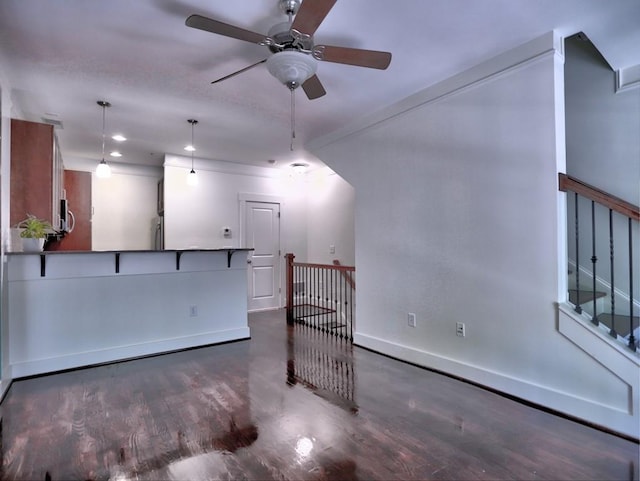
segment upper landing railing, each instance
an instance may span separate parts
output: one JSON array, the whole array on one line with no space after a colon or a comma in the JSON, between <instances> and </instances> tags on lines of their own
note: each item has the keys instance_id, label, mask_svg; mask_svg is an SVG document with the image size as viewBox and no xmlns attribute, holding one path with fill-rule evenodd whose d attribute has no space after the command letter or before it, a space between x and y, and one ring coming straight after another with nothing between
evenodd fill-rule
<instances>
[{"instance_id":1,"label":"upper landing railing","mask_svg":"<svg viewBox=\"0 0 640 481\"><path fill-rule=\"evenodd\" d=\"M355 267L339 265L335 260L333 265L294 262L295 254L286 254L287 264L287 321L289 325L297 322L346 340L352 341L355 315Z\"/></svg>"}]
</instances>

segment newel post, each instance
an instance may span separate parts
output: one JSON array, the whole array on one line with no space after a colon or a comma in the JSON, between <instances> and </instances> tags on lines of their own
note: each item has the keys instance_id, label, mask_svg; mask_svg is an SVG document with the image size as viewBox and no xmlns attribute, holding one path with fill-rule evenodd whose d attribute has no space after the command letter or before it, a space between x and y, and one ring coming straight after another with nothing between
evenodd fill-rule
<instances>
[{"instance_id":1,"label":"newel post","mask_svg":"<svg viewBox=\"0 0 640 481\"><path fill-rule=\"evenodd\" d=\"M285 255L286 261L286 319L288 325L293 325L294 321L293 310L293 267L295 255L292 253L288 253Z\"/></svg>"}]
</instances>

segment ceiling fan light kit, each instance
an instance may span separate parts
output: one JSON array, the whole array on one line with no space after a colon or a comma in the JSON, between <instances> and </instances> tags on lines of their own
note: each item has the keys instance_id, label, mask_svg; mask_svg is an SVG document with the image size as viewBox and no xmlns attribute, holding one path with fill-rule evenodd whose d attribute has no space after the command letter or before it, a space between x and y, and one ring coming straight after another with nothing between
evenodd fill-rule
<instances>
[{"instance_id":1,"label":"ceiling fan light kit","mask_svg":"<svg viewBox=\"0 0 640 481\"><path fill-rule=\"evenodd\" d=\"M295 50L287 50L278 52L269 57L266 63L269 73L290 89L292 90L300 86L316 73L317 67L317 63L315 59L310 56Z\"/></svg>"}]
</instances>

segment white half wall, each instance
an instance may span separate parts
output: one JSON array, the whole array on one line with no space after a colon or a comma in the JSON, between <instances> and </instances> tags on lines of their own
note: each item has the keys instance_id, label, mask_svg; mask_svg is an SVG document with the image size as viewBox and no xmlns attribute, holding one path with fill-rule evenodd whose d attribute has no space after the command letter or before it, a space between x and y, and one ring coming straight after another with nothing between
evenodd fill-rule
<instances>
[{"instance_id":1,"label":"white half wall","mask_svg":"<svg viewBox=\"0 0 640 481\"><path fill-rule=\"evenodd\" d=\"M564 138L563 61L559 37L552 32L417 94L349 128L313 142L308 149L354 186L357 198L355 213L356 264L358 271L356 344L405 360L446 372L634 437L639 437L638 386L628 381L638 374L627 365L625 377L617 375L597 361L599 353L584 351L558 331L558 304L565 289L559 272L566 272L566 255L559 240L564 238L563 195L558 193L557 173L564 170ZM408 327L407 312L417 313L417 328ZM465 323L466 337L456 336L457 322Z\"/></svg>"},{"instance_id":2,"label":"white half wall","mask_svg":"<svg viewBox=\"0 0 640 481\"><path fill-rule=\"evenodd\" d=\"M234 252L229 268L227 251L201 252L181 252L179 271L177 267L176 252L122 252L119 257L119 272L116 272L116 258L114 252L56 253L45 255L46 276L41 276L40 255L9 255L8 269L9 315L7 330L2 333L8 339L9 377L21 377L233 340L248 338L246 252Z\"/></svg>"}]
</instances>

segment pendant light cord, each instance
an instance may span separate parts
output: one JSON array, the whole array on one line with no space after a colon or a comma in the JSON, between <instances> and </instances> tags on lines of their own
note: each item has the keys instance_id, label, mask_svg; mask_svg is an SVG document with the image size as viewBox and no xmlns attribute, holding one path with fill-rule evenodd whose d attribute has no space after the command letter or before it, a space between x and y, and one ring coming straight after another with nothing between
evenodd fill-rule
<instances>
[{"instance_id":1,"label":"pendant light cord","mask_svg":"<svg viewBox=\"0 0 640 481\"><path fill-rule=\"evenodd\" d=\"M292 151L294 150L295 128L295 96L294 89L292 88L290 89L291 93L291 141L290 150Z\"/></svg>"},{"instance_id":2,"label":"pendant light cord","mask_svg":"<svg viewBox=\"0 0 640 481\"><path fill-rule=\"evenodd\" d=\"M106 104L103 104L102 107L103 111L102 120L102 159L104 162L105 152L105 120Z\"/></svg>"},{"instance_id":3,"label":"pendant light cord","mask_svg":"<svg viewBox=\"0 0 640 481\"><path fill-rule=\"evenodd\" d=\"M194 126L195 122L191 122L191 148L192 146L191 155L191 166L192 168L191 170L193 173L194 169L194 148L195 150L194 141Z\"/></svg>"}]
</instances>

